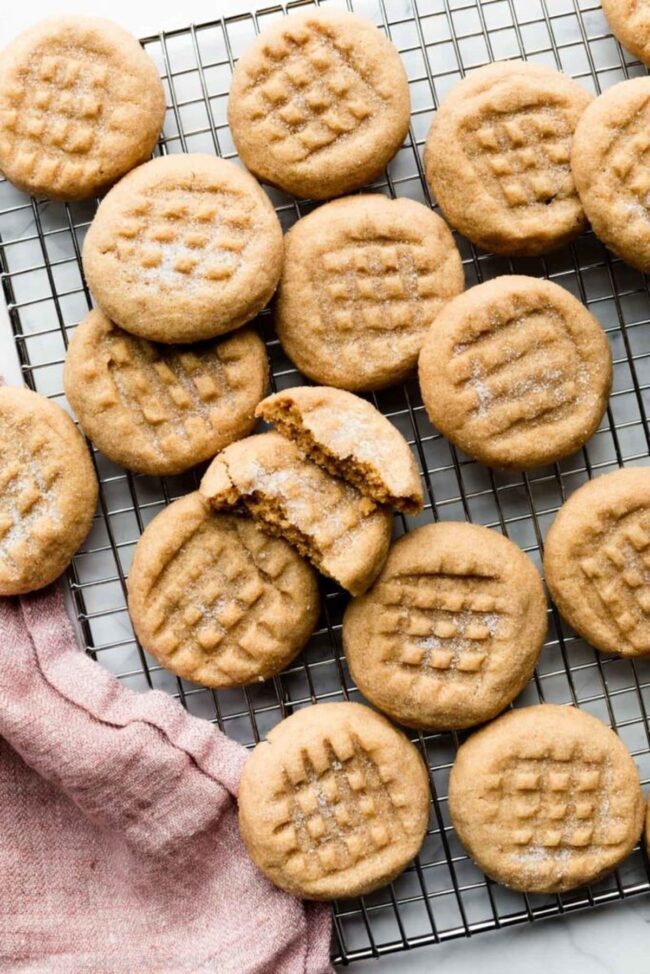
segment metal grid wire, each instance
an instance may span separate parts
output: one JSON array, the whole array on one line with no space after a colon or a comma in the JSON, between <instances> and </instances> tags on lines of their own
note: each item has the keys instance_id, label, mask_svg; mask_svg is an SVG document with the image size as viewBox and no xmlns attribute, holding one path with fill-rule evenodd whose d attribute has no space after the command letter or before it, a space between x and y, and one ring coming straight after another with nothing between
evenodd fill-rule
<instances>
[{"instance_id":1,"label":"metal grid wire","mask_svg":"<svg viewBox=\"0 0 650 974\"><path fill-rule=\"evenodd\" d=\"M428 503L420 518L395 518L396 534L433 519L474 521L502 531L540 563L543 537L561 502L585 480L623 465L647 462L650 444L647 414L650 383L650 295L645 277L615 259L588 232L572 246L542 259L508 260L477 252L460 238L468 285L511 271L549 277L579 297L601 321L612 343L615 385L607 414L588 447L561 463L523 475L491 471L455 451L428 423L415 380L371 397L409 440L421 468ZM136 643L126 609L125 582L135 544L145 525L171 500L195 488L196 474L164 479L129 474L95 452L102 497L92 533L69 571L69 584L86 651L133 689L161 688L178 697L191 713L216 722L225 732L249 747L294 709L320 701L358 698L342 654L340 632L346 595L324 579L322 583L323 611L318 630L297 662L273 680L248 688L216 692L179 680L160 668ZM513 57L549 64L574 76L595 93L622 79L646 71L613 41L597 0L357 0L347 5L374 21L398 46L409 77L413 109L409 138L374 191L430 202L421 164L423 143L437 104L466 71L492 60ZM335 960L345 962L560 914L650 890L650 875L644 853L638 848L620 869L597 885L560 896L527 896L513 893L487 880L466 856L451 827L447 807L447 778L461 734L412 734L431 768L432 817L420 859L392 884L367 898L335 904ZM0 183L0 270L25 382L63 405L62 364L70 332L92 304L80 267L80 249L96 204L67 205L29 199L5 182ZM236 154L226 123L226 102L233 63L259 31L285 12L310 5L299 1L147 38L142 42L160 69L166 89L168 109L160 153L207 151L231 158ZM576 704L614 726L638 762L644 785L650 780L650 663L600 655L576 637L550 608L549 637L535 676L516 705L541 701ZM258 321L270 353L274 389L302 382L275 339L268 311ZM313 206L271 189L270 193L285 229Z\"/></svg>"}]
</instances>

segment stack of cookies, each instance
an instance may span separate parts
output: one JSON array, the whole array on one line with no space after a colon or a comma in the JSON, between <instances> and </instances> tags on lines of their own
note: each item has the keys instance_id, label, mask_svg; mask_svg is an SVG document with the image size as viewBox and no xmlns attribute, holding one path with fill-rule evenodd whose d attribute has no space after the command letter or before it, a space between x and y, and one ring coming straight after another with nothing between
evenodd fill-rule
<instances>
[{"instance_id":1,"label":"stack of cookies","mask_svg":"<svg viewBox=\"0 0 650 974\"><path fill-rule=\"evenodd\" d=\"M455 87L435 115L423 155L427 181L445 219L420 202L367 193L345 196L373 181L402 145L410 124L409 86L398 52L389 40L362 18L327 8L286 17L261 34L235 65L228 120L243 167L206 154L152 155L163 121L166 103L157 71L135 40L109 22L83 17L45 22L13 41L0 60L0 168L20 189L53 199L76 200L106 192L83 244L83 270L97 306L74 331L64 366L65 393L84 433L111 461L144 476L171 476L211 460L196 490L171 504L148 525L136 548L128 583L130 617L143 648L178 676L216 689L273 678L299 654L319 622L318 571L351 594L341 632L348 668L366 699L399 724L429 731L463 730L496 719L461 746L450 780L451 819L469 852L489 875L518 890L560 891L594 880L629 854L641 831L642 801L637 769L621 743L606 726L572 708L533 707L500 716L530 680L546 638L548 608L541 577L529 558L502 534L472 524L449 522L419 526L391 545L394 512L417 517L425 507L419 472L407 441L362 394L384 389L417 373L428 418L451 443L487 466L526 471L577 452L597 430L607 406L612 380L612 356L604 329L578 300L553 282L511 274L465 290L463 264L450 226L481 248L507 255L541 255L570 242L588 226L633 266L650 271L648 78L623 83L595 100L574 80L543 66L512 61L479 68ZM334 703L298 711L254 750L239 791L241 830L252 858L279 887L317 899L364 894L389 881L418 853L430 812L427 769L414 745L386 719L360 704ZM628 656L650 655L650 471L623 470L581 487L564 505L550 531L543 564L551 594L564 617L598 649ZM21 594L46 585L63 571L91 528L98 486L89 450L65 413L33 392L3 389L0 393L0 594ZM273 320L283 350L313 384L269 394L267 353L253 322L277 291ZM259 179L297 196L326 201L284 234ZM650 48L650 21L615 0L606 9L621 38L633 37L642 58ZM258 419L275 428L252 434Z\"/></svg>"}]
</instances>

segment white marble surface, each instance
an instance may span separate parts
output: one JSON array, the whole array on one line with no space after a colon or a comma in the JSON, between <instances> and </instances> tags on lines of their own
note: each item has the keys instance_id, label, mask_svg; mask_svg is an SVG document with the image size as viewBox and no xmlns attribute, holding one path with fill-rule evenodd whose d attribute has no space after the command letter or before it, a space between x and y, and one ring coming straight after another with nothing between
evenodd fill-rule
<instances>
[{"instance_id":1,"label":"white marble surface","mask_svg":"<svg viewBox=\"0 0 650 974\"><path fill-rule=\"evenodd\" d=\"M554 920L541 922L427 948L352 965L351 970L359 974L423 974L434 970L439 974L466 974L477 971L483 974L501 974L505 971L545 974L552 969L566 974L596 974L603 971L612 974L646 974L650 969L650 898L646 895L615 905ZM250 0L191 0L182 5L175 0L157 0L156 4L135 3L131 0L68 0L63 4L53 0L32 0L27 4L3 4L0 16L0 45L40 17L73 12L110 16L137 34L142 35L187 24L190 20L199 23L222 13L233 13L250 8ZM0 369L10 383L19 383L20 376L4 306L0 303ZM548 0L550 8L555 0Z\"/></svg>"}]
</instances>

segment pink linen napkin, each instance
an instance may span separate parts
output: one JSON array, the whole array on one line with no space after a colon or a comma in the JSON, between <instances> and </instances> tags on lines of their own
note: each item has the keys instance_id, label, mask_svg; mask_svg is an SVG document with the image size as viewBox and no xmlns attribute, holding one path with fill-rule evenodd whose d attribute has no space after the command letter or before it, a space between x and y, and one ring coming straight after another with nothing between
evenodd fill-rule
<instances>
[{"instance_id":1,"label":"pink linen napkin","mask_svg":"<svg viewBox=\"0 0 650 974\"><path fill-rule=\"evenodd\" d=\"M328 906L296 900L271 885L247 857L237 826L236 793L247 752L208 723L189 716L171 697L157 691L136 695L78 650L58 588L19 600L0 599L0 775L0 971L78 974L153 974L193 972L226 974L324 974L329 971L330 913Z\"/></svg>"}]
</instances>

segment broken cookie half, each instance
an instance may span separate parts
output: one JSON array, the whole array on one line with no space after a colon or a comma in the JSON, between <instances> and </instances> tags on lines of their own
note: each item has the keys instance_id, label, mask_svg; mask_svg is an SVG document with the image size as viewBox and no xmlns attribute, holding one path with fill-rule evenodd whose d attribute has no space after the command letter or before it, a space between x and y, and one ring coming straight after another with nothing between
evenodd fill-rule
<instances>
[{"instance_id":1,"label":"broken cookie half","mask_svg":"<svg viewBox=\"0 0 650 974\"><path fill-rule=\"evenodd\" d=\"M356 487L359 492L379 505L387 505L407 514L418 514L423 508L423 495L417 466L408 444L398 430L370 403L356 395L336 388L299 386L269 396L260 403L255 411L257 416L274 425L283 436L295 442L301 452L330 473Z\"/></svg>"},{"instance_id":2,"label":"broken cookie half","mask_svg":"<svg viewBox=\"0 0 650 974\"><path fill-rule=\"evenodd\" d=\"M202 480L200 490L215 508L221 510L245 509L271 533L283 537L324 574L331 577L354 595L363 594L376 577L386 558L391 536L392 517L387 509L379 507L355 488L303 456L295 443L275 431L246 438L230 445L215 457Z\"/></svg>"}]
</instances>

